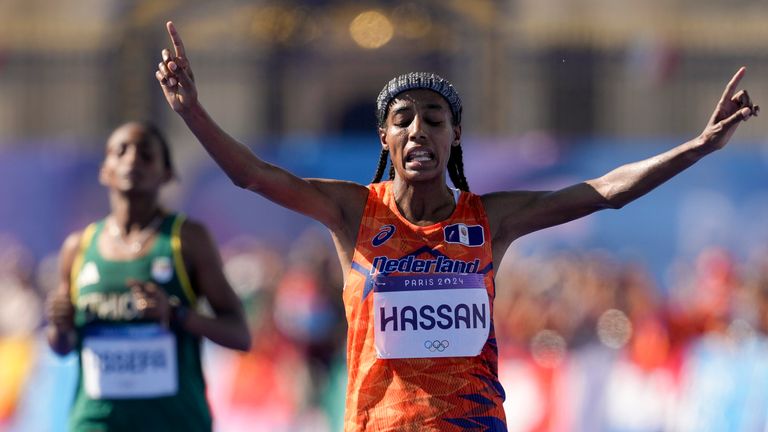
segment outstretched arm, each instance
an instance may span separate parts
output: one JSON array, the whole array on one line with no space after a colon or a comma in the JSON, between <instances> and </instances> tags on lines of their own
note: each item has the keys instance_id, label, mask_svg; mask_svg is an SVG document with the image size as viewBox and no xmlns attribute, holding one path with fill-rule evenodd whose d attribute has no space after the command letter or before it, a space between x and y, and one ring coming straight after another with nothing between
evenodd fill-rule
<instances>
[{"instance_id":1,"label":"outstretched arm","mask_svg":"<svg viewBox=\"0 0 768 432\"><path fill-rule=\"evenodd\" d=\"M165 48L162 52L162 60L155 74L170 107L179 114L210 155L236 185L260 194L278 204L318 220L329 228L345 242L343 237L356 235L356 227L368 192L364 187L350 182L326 180L302 179L281 168L263 161L247 148L223 131L211 118L199 102L193 74L182 40L172 22L167 22L167 29L174 48L173 54Z\"/></svg>"},{"instance_id":2,"label":"outstretched arm","mask_svg":"<svg viewBox=\"0 0 768 432\"><path fill-rule=\"evenodd\" d=\"M668 151L645 160L621 166L600 177L556 191L544 192L505 192L489 194L483 197L490 221L492 234L503 252L514 239L537 230L567 222L606 208L620 208L647 193L692 165L704 156L725 146L741 122L758 113L759 107L752 104L746 91L735 91L746 70L743 66L736 73L726 87L714 111L702 133L697 137Z\"/></svg>"}]
</instances>

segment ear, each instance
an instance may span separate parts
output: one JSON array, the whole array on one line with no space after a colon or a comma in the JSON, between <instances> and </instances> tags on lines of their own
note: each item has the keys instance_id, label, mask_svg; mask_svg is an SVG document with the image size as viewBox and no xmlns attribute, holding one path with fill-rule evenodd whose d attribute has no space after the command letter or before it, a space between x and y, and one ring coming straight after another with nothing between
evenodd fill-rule
<instances>
[{"instance_id":1,"label":"ear","mask_svg":"<svg viewBox=\"0 0 768 432\"><path fill-rule=\"evenodd\" d=\"M461 132L462 130L460 125L453 127L454 131L454 140L451 145L454 146L459 146L461 141Z\"/></svg>"},{"instance_id":2,"label":"ear","mask_svg":"<svg viewBox=\"0 0 768 432\"><path fill-rule=\"evenodd\" d=\"M389 151L389 149L388 145L386 141L386 129L384 128L379 128L378 131L381 145L383 149Z\"/></svg>"},{"instance_id":3,"label":"ear","mask_svg":"<svg viewBox=\"0 0 768 432\"><path fill-rule=\"evenodd\" d=\"M106 174L104 166L104 162L102 162L101 167L100 165L98 180L99 178L99 183L103 186L108 186Z\"/></svg>"}]
</instances>

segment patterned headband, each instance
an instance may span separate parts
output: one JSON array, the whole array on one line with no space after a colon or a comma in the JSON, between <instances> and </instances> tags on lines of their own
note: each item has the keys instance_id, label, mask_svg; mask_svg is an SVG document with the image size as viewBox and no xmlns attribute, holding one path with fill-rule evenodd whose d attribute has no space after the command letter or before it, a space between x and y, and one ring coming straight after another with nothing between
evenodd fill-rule
<instances>
[{"instance_id":1,"label":"patterned headband","mask_svg":"<svg viewBox=\"0 0 768 432\"><path fill-rule=\"evenodd\" d=\"M405 91L416 89L427 89L436 92L445 98L449 105L456 124L461 124L462 103L460 97L450 82L433 73L419 72L412 72L396 77L388 82L377 97L377 111L376 111L378 126L380 127L384 125L388 109L389 103L399 94Z\"/></svg>"}]
</instances>

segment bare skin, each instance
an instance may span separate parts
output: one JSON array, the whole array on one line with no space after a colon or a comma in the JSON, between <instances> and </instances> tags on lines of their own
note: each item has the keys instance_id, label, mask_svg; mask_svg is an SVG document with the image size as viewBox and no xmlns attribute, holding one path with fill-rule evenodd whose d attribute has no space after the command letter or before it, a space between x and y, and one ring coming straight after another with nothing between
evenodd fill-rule
<instances>
[{"instance_id":1,"label":"bare skin","mask_svg":"<svg viewBox=\"0 0 768 432\"><path fill-rule=\"evenodd\" d=\"M115 130L108 141L105 159L99 174L99 181L108 188L111 208L105 233L111 228L114 235L101 235L97 246L103 257L110 260L131 260L144 255L151 249L156 232L151 227L164 213L158 202L159 189L174 176L163 163L160 145L149 136L141 124L129 123ZM214 317L203 316L191 309L181 325L183 330L202 337L206 337L223 346L241 350L249 350L251 341L240 302L223 274L221 261L214 243L207 231L200 223L186 220L181 229L182 254L195 293L206 298L213 309ZM74 262L79 251L83 231L68 235L60 251L59 285L47 301L46 312L50 324L47 329L48 342L54 351L62 355L70 352L75 345L74 308L71 297L71 276ZM168 295L154 283L129 280L125 284L131 288L134 305L144 318L168 324L171 312ZM127 246L138 241L141 246L137 251Z\"/></svg>"},{"instance_id":2,"label":"bare skin","mask_svg":"<svg viewBox=\"0 0 768 432\"><path fill-rule=\"evenodd\" d=\"M706 155L725 146L739 125L758 112L758 107L752 104L746 91L735 90L746 71L742 66L727 85L708 122L699 136L668 151L641 161L624 165L600 177L554 191L509 191L484 194L482 198L489 221L493 247L493 264L496 269L509 245L523 235L580 218L602 209L617 209L642 196L687 168ZM155 75L171 108L178 113L211 156L237 186L251 190L280 205L315 219L330 229L345 276L349 272L368 190L364 185L344 181L325 179L302 179L285 170L265 162L218 127L199 102L194 79L182 40L171 21L166 26L175 51L164 50ZM448 219L456 205L446 184L446 168L451 146L461 143L461 127L453 124L448 103L437 93L421 89L402 92L390 105L385 124L378 132L382 147L388 149L395 172L393 187L395 199L402 216L416 225L429 225Z\"/></svg>"}]
</instances>

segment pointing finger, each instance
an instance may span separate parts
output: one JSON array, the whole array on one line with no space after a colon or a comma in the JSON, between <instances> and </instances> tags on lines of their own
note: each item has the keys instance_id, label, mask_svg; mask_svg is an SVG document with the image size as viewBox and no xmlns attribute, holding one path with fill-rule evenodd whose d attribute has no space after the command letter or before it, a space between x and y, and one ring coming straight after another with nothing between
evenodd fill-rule
<instances>
[{"instance_id":1,"label":"pointing finger","mask_svg":"<svg viewBox=\"0 0 768 432\"><path fill-rule=\"evenodd\" d=\"M171 39L174 46L176 57L186 57L183 42L172 21L168 21L166 25L168 33Z\"/></svg>"}]
</instances>

